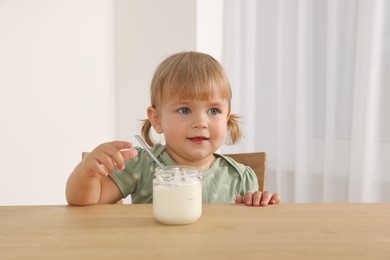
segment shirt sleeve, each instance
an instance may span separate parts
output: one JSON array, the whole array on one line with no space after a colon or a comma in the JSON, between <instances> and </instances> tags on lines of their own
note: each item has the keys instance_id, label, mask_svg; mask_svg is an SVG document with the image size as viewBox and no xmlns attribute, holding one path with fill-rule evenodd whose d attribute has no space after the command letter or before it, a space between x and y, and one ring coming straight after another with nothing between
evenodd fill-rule
<instances>
[{"instance_id":1,"label":"shirt sleeve","mask_svg":"<svg viewBox=\"0 0 390 260\"><path fill-rule=\"evenodd\" d=\"M238 175L240 180L240 184L238 193L241 195L245 195L245 193L258 191L259 187L257 177L253 169L248 166L242 164L237 162L232 158L227 156L222 155L218 155L221 157L236 171Z\"/></svg>"},{"instance_id":2,"label":"shirt sleeve","mask_svg":"<svg viewBox=\"0 0 390 260\"><path fill-rule=\"evenodd\" d=\"M245 193L250 192L254 192L259 190L259 187L257 177L253 170L248 166L245 166L245 170L244 171L241 175L242 181L242 185L240 195L245 195Z\"/></svg>"}]
</instances>

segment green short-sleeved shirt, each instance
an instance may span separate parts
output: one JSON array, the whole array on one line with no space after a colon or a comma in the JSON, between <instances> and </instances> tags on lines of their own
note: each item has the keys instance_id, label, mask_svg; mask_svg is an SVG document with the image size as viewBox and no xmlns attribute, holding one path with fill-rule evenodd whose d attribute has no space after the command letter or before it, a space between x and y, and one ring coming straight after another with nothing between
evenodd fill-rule
<instances>
[{"instance_id":1,"label":"green short-sleeved shirt","mask_svg":"<svg viewBox=\"0 0 390 260\"><path fill-rule=\"evenodd\" d=\"M203 203L234 203L237 194L243 195L247 192L253 192L258 190L258 184L256 175L250 167L235 162L232 158L217 154L215 154L218 158L215 160L210 168L202 172L202 199ZM142 148L136 147L138 152L138 156L132 159L126 161L126 168L122 171L117 170L114 174L110 175L119 188L124 198L131 194L133 203L137 204L152 203L153 180L156 164ZM156 144L152 151L163 164L168 166L176 164L166 151L164 145Z\"/></svg>"}]
</instances>

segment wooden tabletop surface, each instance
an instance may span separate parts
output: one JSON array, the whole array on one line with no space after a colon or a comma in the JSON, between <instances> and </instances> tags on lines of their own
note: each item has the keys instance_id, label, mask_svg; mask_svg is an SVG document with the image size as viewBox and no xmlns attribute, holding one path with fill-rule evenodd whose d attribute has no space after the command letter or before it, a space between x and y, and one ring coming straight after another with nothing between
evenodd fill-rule
<instances>
[{"instance_id":1,"label":"wooden tabletop surface","mask_svg":"<svg viewBox=\"0 0 390 260\"><path fill-rule=\"evenodd\" d=\"M83 207L61 206L0 206L0 259L88 259L95 258L130 259L308 259L390 259L390 203L324 204L280 204L262 208L248 207L243 205L225 204L203 204L203 214L201 219L195 223L187 225L163 225L152 218L152 205L102 205Z\"/></svg>"}]
</instances>

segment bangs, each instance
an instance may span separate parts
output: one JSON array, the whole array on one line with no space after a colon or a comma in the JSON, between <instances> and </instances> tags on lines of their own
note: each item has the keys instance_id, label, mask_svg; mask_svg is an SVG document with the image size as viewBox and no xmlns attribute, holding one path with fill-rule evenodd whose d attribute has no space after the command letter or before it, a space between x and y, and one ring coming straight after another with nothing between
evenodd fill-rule
<instances>
[{"instance_id":1,"label":"bangs","mask_svg":"<svg viewBox=\"0 0 390 260\"><path fill-rule=\"evenodd\" d=\"M152 81L151 92L152 106L157 107L165 98L184 99L194 99L203 101L217 98L226 99L230 103L232 95L229 81L221 65L215 59L208 55L200 53L187 52L189 53L181 53L171 56L158 67Z\"/></svg>"},{"instance_id":2,"label":"bangs","mask_svg":"<svg viewBox=\"0 0 390 260\"><path fill-rule=\"evenodd\" d=\"M203 101L207 100L211 100L217 98L225 99L231 101L231 94L229 86L225 84L221 84L221 81L213 78L208 78L203 75L198 75L197 77L193 77L186 80L182 81L175 80L167 84L163 87L162 100L166 98L170 98L185 99L185 100L192 99Z\"/></svg>"}]
</instances>

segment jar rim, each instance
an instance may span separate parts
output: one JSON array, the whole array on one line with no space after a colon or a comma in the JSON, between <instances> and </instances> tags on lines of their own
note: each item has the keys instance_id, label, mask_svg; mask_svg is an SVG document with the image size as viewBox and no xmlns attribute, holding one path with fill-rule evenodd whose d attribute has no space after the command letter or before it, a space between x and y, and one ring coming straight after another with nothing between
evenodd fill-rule
<instances>
[{"instance_id":1,"label":"jar rim","mask_svg":"<svg viewBox=\"0 0 390 260\"><path fill-rule=\"evenodd\" d=\"M160 167L157 167L155 173L155 180L156 182L167 183L193 183L194 181L198 181L202 179L201 172L200 170L194 167L186 166L180 166L174 165L176 166L168 166L164 167L164 169Z\"/></svg>"},{"instance_id":2,"label":"jar rim","mask_svg":"<svg viewBox=\"0 0 390 260\"><path fill-rule=\"evenodd\" d=\"M167 165L169 166L164 166L164 169L158 166L157 165L156 169L163 169L161 170L168 169L177 169L175 168L182 169L188 169L195 170L199 171L199 169L195 167L191 166L187 166L175 165Z\"/></svg>"}]
</instances>

